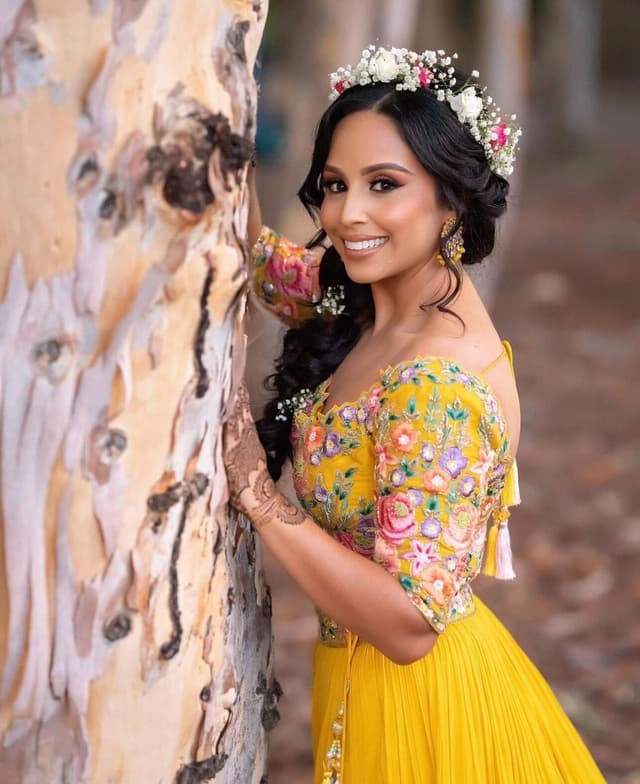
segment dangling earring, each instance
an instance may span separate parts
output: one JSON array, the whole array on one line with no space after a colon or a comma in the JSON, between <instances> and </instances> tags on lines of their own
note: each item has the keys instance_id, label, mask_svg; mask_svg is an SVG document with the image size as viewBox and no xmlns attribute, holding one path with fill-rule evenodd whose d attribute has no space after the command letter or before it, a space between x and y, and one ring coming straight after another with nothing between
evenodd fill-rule
<instances>
[{"instance_id":1,"label":"dangling earring","mask_svg":"<svg viewBox=\"0 0 640 784\"><path fill-rule=\"evenodd\" d=\"M439 251L436 257L439 263L444 266L449 262L454 264L460 261L465 251L463 240L463 231L461 223L455 233L447 239L445 239L455 224L456 218L452 217L445 222L442 228L440 236L444 241L444 252L446 260Z\"/></svg>"}]
</instances>

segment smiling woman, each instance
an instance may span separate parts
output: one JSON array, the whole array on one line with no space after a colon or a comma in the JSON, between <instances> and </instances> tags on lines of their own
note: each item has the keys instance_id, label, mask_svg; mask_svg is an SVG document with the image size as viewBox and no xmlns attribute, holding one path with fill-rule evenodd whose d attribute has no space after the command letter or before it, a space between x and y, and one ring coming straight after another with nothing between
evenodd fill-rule
<instances>
[{"instance_id":1,"label":"smiling woman","mask_svg":"<svg viewBox=\"0 0 640 784\"><path fill-rule=\"evenodd\" d=\"M334 132L330 155L323 169L322 182L324 194L320 210L320 221L330 241L343 260L347 275L356 282L370 284L382 280L401 279L421 296L433 286L433 272L442 272L423 262L436 254L440 232L444 223L456 215L438 191L434 179L398 133L396 122L388 116L373 110L356 111L343 119ZM397 292L397 296L404 298L403 292Z\"/></svg>"},{"instance_id":2,"label":"smiling woman","mask_svg":"<svg viewBox=\"0 0 640 784\"><path fill-rule=\"evenodd\" d=\"M497 782L602 784L602 776L544 679L503 626L472 592L471 583L480 571L506 580L514 577L507 524L511 507L520 503L516 459L521 420L510 345L500 339L463 265L478 263L493 249L496 220L504 211L518 131L495 113L489 98L442 53L367 49L355 70L341 69L332 76L333 100L320 122L309 172L298 195L322 227L306 249L259 225L259 206L254 198L250 220L255 262L254 291L290 326L272 381L275 394L257 425L264 452L259 447L244 397L230 424L226 450L233 501L250 519L266 545L317 607L320 631L314 657L312 733L316 784L493 784ZM286 459L292 460L295 490L303 510L296 513L274 484Z\"/></svg>"}]
</instances>

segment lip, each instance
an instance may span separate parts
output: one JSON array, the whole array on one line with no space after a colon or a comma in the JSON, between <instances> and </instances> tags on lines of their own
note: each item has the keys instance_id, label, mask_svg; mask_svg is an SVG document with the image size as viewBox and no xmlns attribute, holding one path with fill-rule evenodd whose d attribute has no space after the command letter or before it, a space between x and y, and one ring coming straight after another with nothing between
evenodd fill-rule
<instances>
[{"instance_id":1,"label":"lip","mask_svg":"<svg viewBox=\"0 0 640 784\"><path fill-rule=\"evenodd\" d=\"M370 255L375 253L385 246L389 238L387 235L353 235L346 237L342 237L343 252L348 256L359 258ZM386 241L376 247L354 250L356 249L350 249L346 246L346 242L361 242L378 239L383 239Z\"/></svg>"}]
</instances>

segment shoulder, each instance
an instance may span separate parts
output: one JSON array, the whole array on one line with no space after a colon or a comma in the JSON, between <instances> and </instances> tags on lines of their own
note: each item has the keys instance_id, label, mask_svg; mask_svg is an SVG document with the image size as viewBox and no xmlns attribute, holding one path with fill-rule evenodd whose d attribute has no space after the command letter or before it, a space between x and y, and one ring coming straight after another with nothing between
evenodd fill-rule
<instances>
[{"instance_id":1,"label":"shoulder","mask_svg":"<svg viewBox=\"0 0 640 784\"><path fill-rule=\"evenodd\" d=\"M480 437L494 449L504 440L506 425L500 404L482 377L465 369L454 359L433 356L429 357L420 357L391 366L382 372L379 387L373 390L373 397L376 401L374 428L381 432L402 421L409 423L420 431L444 434L444 429L454 429L462 435L462 431L466 431L466 438L473 439Z\"/></svg>"}]
</instances>

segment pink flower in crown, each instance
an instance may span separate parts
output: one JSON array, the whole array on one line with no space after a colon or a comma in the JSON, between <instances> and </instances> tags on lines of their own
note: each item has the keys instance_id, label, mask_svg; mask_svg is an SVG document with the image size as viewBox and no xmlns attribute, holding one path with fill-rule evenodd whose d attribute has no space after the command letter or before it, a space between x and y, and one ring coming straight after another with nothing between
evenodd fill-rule
<instances>
[{"instance_id":1,"label":"pink flower in crown","mask_svg":"<svg viewBox=\"0 0 640 784\"><path fill-rule=\"evenodd\" d=\"M397 493L379 498L378 509L378 521L382 535L391 542L399 542L406 538L415 529L415 522L413 506L410 497L404 493Z\"/></svg>"},{"instance_id":2,"label":"pink flower in crown","mask_svg":"<svg viewBox=\"0 0 640 784\"><path fill-rule=\"evenodd\" d=\"M500 123L492 128L490 136L490 145L493 152L495 152L506 145L508 139L508 135L507 131L508 127L506 123Z\"/></svg>"},{"instance_id":3,"label":"pink flower in crown","mask_svg":"<svg viewBox=\"0 0 640 784\"><path fill-rule=\"evenodd\" d=\"M315 293L312 272L315 268L294 255L283 257L279 252L274 252L266 263L266 274L271 281L276 283L284 295L298 297L312 302Z\"/></svg>"},{"instance_id":4,"label":"pink flower in crown","mask_svg":"<svg viewBox=\"0 0 640 784\"><path fill-rule=\"evenodd\" d=\"M433 80L435 75L430 71L426 70L419 66L418 77L419 81L422 86L428 88Z\"/></svg>"},{"instance_id":5,"label":"pink flower in crown","mask_svg":"<svg viewBox=\"0 0 640 784\"><path fill-rule=\"evenodd\" d=\"M334 89L340 94L352 86L351 82L345 79L339 81L334 85Z\"/></svg>"}]
</instances>

